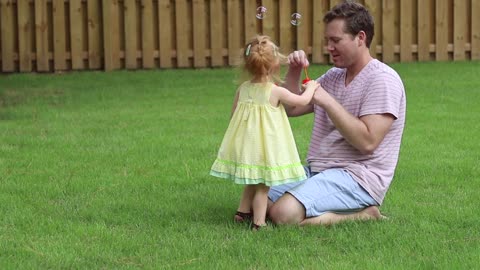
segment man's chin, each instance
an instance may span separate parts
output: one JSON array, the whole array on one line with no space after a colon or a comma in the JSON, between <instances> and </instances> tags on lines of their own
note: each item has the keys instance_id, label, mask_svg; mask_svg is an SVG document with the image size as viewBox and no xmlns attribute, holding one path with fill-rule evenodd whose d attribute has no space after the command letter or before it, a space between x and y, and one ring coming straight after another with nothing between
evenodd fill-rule
<instances>
[{"instance_id":1,"label":"man's chin","mask_svg":"<svg viewBox=\"0 0 480 270\"><path fill-rule=\"evenodd\" d=\"M338 62L335 62L334 60L333 65L337 68L344 68L345 67L342 63Z\"/></svg>"},{"instance_id":2,"label":"man's chin","mask_svg":"<svg viewBox=\"0 0 480 270\"><path fill-rule=\"evenodd\" d=\"M339 61L338 57L335 57L331 56L331 60L334 66L338 68L342 68L342 65L341 61Z\"/></svg>"}]
</instances>

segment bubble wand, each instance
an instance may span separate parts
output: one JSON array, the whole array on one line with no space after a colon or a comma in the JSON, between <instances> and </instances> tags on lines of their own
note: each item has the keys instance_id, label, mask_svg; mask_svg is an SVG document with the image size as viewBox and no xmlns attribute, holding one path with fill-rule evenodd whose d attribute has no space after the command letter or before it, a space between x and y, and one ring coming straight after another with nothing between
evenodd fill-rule
<instances>
[{"instance_id":1,"label":"bubble wand","mask_svg":"<svg viewBox=\"0 0 480 270\"><path fill-rule=\"evenodd\" d=\"M307 67L306 66L304 67L305 77L306 77L303 81L302 79L302 84L304 84L310 81L310 79L308 75Z\"/></svg>"}]
</instances>

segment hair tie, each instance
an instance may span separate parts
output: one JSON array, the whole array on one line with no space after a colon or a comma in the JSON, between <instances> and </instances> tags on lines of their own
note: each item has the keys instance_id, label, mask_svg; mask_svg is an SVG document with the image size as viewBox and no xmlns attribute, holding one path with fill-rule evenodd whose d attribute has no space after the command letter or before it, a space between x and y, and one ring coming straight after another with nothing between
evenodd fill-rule
<instances>
[{"instance_id":1,"label":"hair tie","mask_svg":"<svg viewBox=\"0 0 480 270\"><path fill-rule=\"evenodd\" d=\"M246 49L245 54L247 56L249 56L251 47L251 43L249 44L248 45Z\"/></svg>"}]
</instances>

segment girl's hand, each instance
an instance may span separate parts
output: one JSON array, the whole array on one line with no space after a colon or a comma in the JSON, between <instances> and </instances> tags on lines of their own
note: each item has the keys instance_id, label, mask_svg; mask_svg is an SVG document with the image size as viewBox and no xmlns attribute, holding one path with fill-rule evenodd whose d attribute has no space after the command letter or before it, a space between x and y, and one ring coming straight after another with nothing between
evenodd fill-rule
<instances>
[{"instance_id":1,"label":"girl's hand","mask_svg":"<svg viewBox=\"0 0 480 270\"><path fill-rule=\"evenodd\" d=\"M306 91L310 89L316 90L320 85L316 80L309 80L309 81L302 85L302 88Z\"/></svg>"}]
</instances>

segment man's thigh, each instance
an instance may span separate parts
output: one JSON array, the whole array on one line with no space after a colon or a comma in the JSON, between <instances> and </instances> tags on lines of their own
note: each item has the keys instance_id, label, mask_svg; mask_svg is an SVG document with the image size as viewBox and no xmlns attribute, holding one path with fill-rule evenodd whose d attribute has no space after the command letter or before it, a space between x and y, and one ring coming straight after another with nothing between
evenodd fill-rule
<instances>
[{"instance_id":1,"label":"man's thigh","mask_svg":"<svg viewBox=\"0 0 480 270\"><path fill-rule=\"evenodd\" d=\"M290 194L302 204L305 209L305 217L310 217L319 216L327 212L344 212L353 211L364 208L371 205L378 205L375 201L351 176L348 172L342 169L329 169L314 175L307 173L309 177L306 181L273 187L272 187L268 197L274 202L280 198L286 192Z\"/></svg>"}]
</instances>

